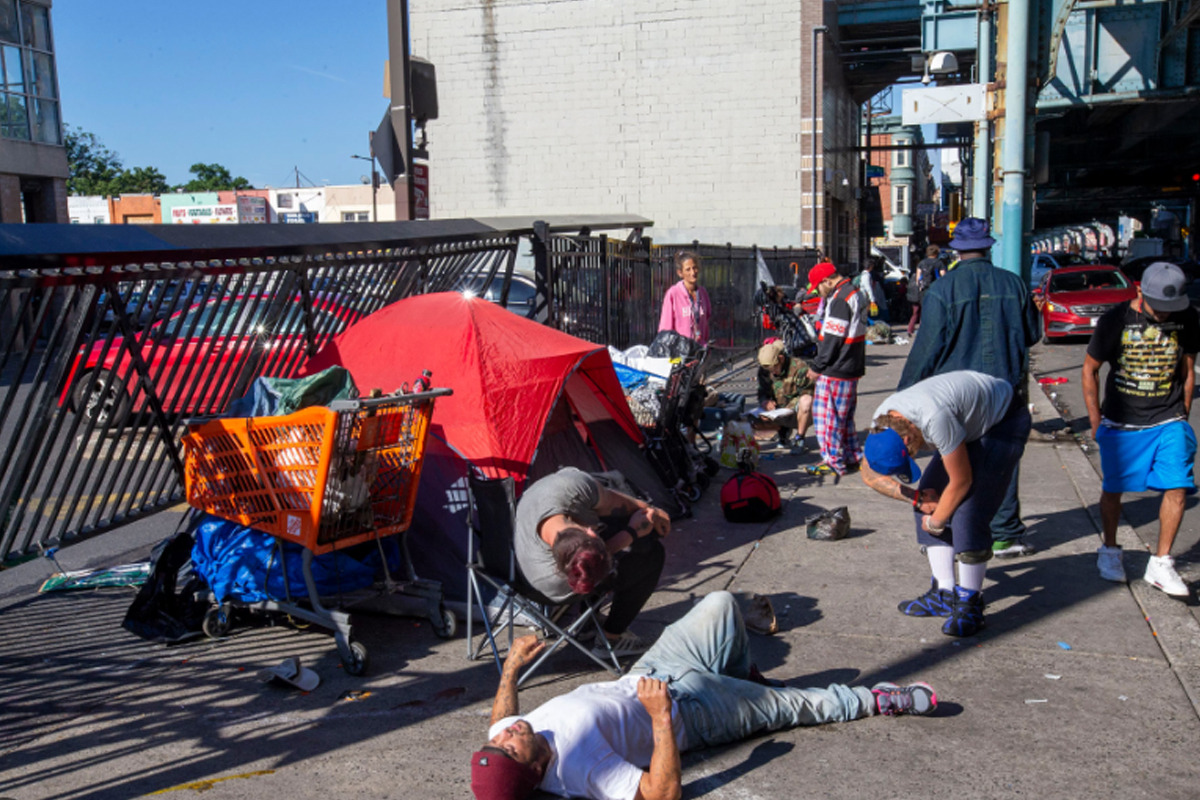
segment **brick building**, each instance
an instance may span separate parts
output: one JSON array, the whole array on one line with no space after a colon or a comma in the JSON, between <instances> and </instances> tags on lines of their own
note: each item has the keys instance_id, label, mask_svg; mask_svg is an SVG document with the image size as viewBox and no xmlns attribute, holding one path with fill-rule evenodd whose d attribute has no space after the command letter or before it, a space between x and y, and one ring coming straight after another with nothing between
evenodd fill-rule
<instances>
[{"instance_id":1,"label":"brick building","mask_svg":"<svg viewBox=\"0 0 1200 800\"><path fill-rule=\"evenodd\" d=\"M819 244L844 261L857 243L855 156L835 146L856 141L858 108L843 83L835 52L836 7L818 2L696 0L686 4L656 0L603 3L573 0L549 3L526 0L468 0L454 5L415 0L410 4L413 51L437 64L440 117L430 125L431 209L434 217L580 213L637 213L656 221L650 233L657 241L700 241L778 246ZM820 137L813 158L812 65L819 69L816 128ZM818 25L828 25L829 33L813 35Z\"/></svg>"}]
</instances>

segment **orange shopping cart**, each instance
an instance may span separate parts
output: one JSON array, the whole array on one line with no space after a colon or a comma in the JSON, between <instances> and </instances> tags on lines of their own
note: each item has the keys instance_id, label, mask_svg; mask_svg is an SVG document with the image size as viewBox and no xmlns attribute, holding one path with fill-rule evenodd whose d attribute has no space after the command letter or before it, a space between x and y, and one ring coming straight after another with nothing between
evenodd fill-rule
<instances>
[{"instance_id":1,"label":"orange shopping cart","mask_svg":"<svg viewBox=\"0 0 1200 800\"><path fill-rule=\"evenodd\" d=\"M246 604L256 610L277 611L333 630L346 671L357 676L367 671L367 650L352 638L348 612L326 606L317 592L311 569L313 556L398 534L408 580L394 581L384 561L385 581L367 596L352 597L344 606L395 614L428 616L438 636L453 637L457 626L455 615L443 607L441 583L416 578L407 546L406 533L412 519L428 427L435 399L453 393L446 389L333 402L327 407L312 407L282 416L213 419L189 422L189 432L183 438L186 494L190 506L272 535L282 560L284 541L302 546L302 571L310 609L289 597ZM229 629L230 602L208 611L203 628L210 636L221 636Z\"/></svg>"}]
</instances>

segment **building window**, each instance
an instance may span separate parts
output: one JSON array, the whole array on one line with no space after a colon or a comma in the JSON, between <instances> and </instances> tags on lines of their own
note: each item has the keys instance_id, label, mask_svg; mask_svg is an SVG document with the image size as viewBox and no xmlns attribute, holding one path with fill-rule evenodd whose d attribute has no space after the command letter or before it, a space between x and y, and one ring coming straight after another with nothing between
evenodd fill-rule
<instances>
[{"instance_id":1,"label":"building window","mask_svg":"<svg viewBox=\"0 0 1200 800\"><path fill-rule=\"evenodd\" d=\"M893 167L910 167L912 163L912 151L908 150L895 150L893 153ZM908 140L897 140L893 143L897 145L909 145L913 143Z\"/></svg>"},{"instance_id":2,"label":"building window","mask_svg":"<svg viewBox=\"0 0 1200 800\"><path fill-rule=\"evenodd\" d=\"M0 0L0 136L57 145L62 143L60 116L48 9L35 4L16 0Z\"/></svg>"},{"instance_id":3,"label":"building window","mask_svg":"<svg viewBox=\"0 0 1200 800\"><path fill-rule=\"evenodd\" d=\"M911 215L910 202L910 195L911 187L907 185L893 185L892 212L893 216Z\"/></svg>"},{"instance_id":4,"label":"building window","mask_svg":"<svg viewBox=\"0 0 1200 800\"><path fill-rule=\"evenodd\" d=\"M362 211L360 212L342 212L342 222L370 222L370 212Z\"/></svg>"}]
</instances>

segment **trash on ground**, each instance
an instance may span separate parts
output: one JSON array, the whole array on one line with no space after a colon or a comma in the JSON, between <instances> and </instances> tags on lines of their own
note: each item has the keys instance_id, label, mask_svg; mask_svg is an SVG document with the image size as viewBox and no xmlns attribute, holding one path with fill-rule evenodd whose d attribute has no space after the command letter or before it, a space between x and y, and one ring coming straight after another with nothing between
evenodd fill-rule
<instances>
[{"instance_id":1,"label":"trash on ground","mask_svg":"<svg viewBox=\"0 0 1200 800\"><path fill-rule=\"evenodd\" d=\"M141 586L151 574L152 566L149 561L95 569L70 571L61 571L45 580L39 588L38 592L64 591L108 587L134 587Z\"/></svg>"},{"instance_id":2,"label":"trash on ground","mask_svg":"<svg viewBox=\"0 0 1200 800\"><path fill-rule=\"evenodd\" d=\"M1064 641L1057 642L1058 647L1064 650L1071 650L1072 646Z\"/></svg>"},{"instance_id":3,"label":"trash on ground","mask_svg":"<svg viewBox=\"0 0 1200 800\"><path fill-rule=\"evenodd\" d=\"M809 539L824 541L839 540L845 537L850 532L850 518L848 507L842 506L806 518L806 532Z\"/></svg>"},{"instance_id":4,"label":"trash on ground","mask_svg":"<svg viewBox=\"0 0 1200 800\"><path fill-rule=\"evenodd\" d=\"M1063 384L1068 382L1068 378L1064 377L1044 377L1038 379L1038 383L1042 385L1056 385Z\"/></svg>"},{"instance_id":5,"label":"trash on ground","mask_svg":"<svg viewBox=\"0 0 1200 800\"><path fill-rule=\"evenodd\" d=\"M308 692L316 688L320 684L320 679L316 672L301 665L298 657L290 657L284 659L279 665L261 670L257 673L257 678L261 681L267 683L279 683Z\"/></svg>"},{"instance_id":6,"label":"trash on ground","mask_svg":"<svg viewBox=\"0 0 1200 800\"><path fill-rule=\"evenodd\" d=\"M1059 680L1063 677L1060 675L1047 673L1043 676L1047 679L1052 680Z\"/></svg>"},{"instance_id":7,"label":"trash on ground","mask_svg":"<svg viewBox=\"0 0 1200 800\"><path fill-rule=\"evenodd\" d=\"M338 700L357 701L365 699L371 695L371 691L361 690L348 690L339 695Z\"/></svg>"},{"instance_id":8,"label":"trash on ground","mask_svg":"<svg viewBox=\"0 0 1200 800\"><path fill-rule=\"evenodd\" d=\"M1033 704L1048 703L1048 699L1026 699L1025 702L1027 704Z\"/></svg>"}]
</instances>

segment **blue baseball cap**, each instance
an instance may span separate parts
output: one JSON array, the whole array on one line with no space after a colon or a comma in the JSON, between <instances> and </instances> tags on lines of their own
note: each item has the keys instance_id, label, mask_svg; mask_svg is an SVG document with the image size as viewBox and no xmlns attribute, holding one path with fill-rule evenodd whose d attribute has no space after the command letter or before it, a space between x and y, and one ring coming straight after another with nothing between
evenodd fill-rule
<instances>
[{"instance_id":1,"label":"blue baseball cap","mask_svg":"<svg viewBox=\"0 0 1200 800\"><path fill-rule=\"evenodd\" d=\"M871 470L880 474L893 476L905 483L911 483L920 479L921 469L910 456L902 437L895 430L887 429L867 437L864 449L865 456Z\"/></svg>"}]
</instances>

